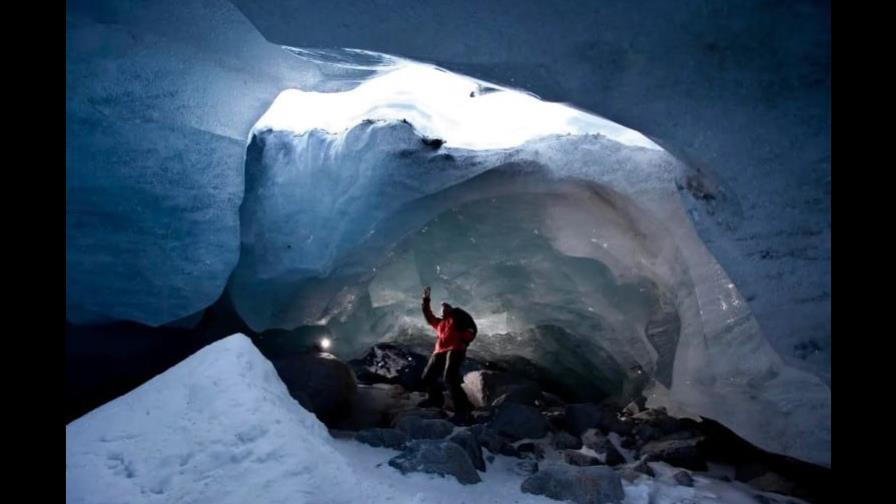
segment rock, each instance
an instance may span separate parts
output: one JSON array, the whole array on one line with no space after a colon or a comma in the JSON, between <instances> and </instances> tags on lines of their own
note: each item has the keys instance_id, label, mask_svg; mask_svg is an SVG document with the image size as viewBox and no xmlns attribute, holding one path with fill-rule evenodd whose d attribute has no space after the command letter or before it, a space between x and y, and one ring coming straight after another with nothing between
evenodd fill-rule
<instances>
[{"instance_id":1,"label":"rock","mask_svg":"<svg viewBox=\"0 0 896 504\"><path fill-rule=\"evenodd\" d=\"M380 384L372 385L358 385L357 391L354 397L348 417L335 421L334 426L339 428L356 431L364 429L390 426L390 421L397 413L413 406L414 401L401 385Z\"/></svg>"},{"instance_id":2,"label":"rock","mask_svg":"<svg viewBox=\"0 0 896 504\"><path fill-rule=\"evenodd\" d=\"M631 433L636 425L630 418L620 418L615 415L608 420L604 427L608 432L614 432L620 435L627 435Z\"/></svg>"},{"instance_id":3,"label":"rock","mask_svg":"<svg viewBox=\"0 0 896 504\"><path fill-rule=\"evenodd\" d=\"M396 345L388 343L377 343L362 358L349 361L350 365L356 374L358 381L366 384L379 383L399 384L407 390L421 390L421 376L427 362L427 357L421 354L404 349Z\"/></svg>"},{"instance_id":4,"label":"rock","mask_svg":"<svg viewBox=\"0 0 896 504\"><path fill-rule=\"evenodd\" d=\"M598 428L605 432L615 432L621 435L628 434L633 430L635 423L627 419L623 420L618 418L616 409L611 405L598 405L591 403L579 403L566 405L565 418L567 431L574 435L581 436L588 428Z\"/></svg>"},{"instance_id":5,"label":"rock","mask_svg":"<svg viewBox=\"0 0 896 504\"><path fill-rule=\"evenodd\" d=\"M619 503L623 501L624 495L621 479L612 469L605 467L577 467L561 464L550 464L544 466L535 474L523 481L521 488L522 492L538 495L542 495L557 500L571 501L577 504L596 504Z\"/></svg>"},{"instance_id":6,"label":"rock","mask_svg":"<svg viewBox=\"0 0 896 504\"><path fill-rule=\"evenodd\" d=\"M545 411L543 414L550 424L552 430L557 431L562 431L567 430L565 412L565 407L552 407Z\"/></svg>"},{"instance_id":7,"label":"rock","mask_svg":"<svg viewBox=\"0 0 896 504\"><path fill-rule=\"evenodd\" d=\"M559 450L571 449L575 450L579 449L584 445L581 439L563 431L554 433L552 440L552 446Z\"/></svg>"},{"instance_id":8,"label":"rock","mask_svg":"<svg viewBox=\"0 0 896 504\"><path fill-rule=\"evenodd\" d=\"M588 403L568 404L565 409L566 430L574 436L581 436L587 429L597 427L603 414L601 410L596 404Z\"/></svg>"},{"instance_id":9,"label":"rock","mask_svg":"<svg viewBox=\"0 0 896 504\"><path fill-rule=\"evenodd\" d=\"M659 440L665 441L674 440L685 440L700 437L699 431L691 429L687 429L678 431L662 436Z\"/></svg>"},{"instance_id":10,"label":"rock","mask_svg":"<svg viewBox=\"0 0 896 504\"><path fill-rule=\"evenodd\" d=\"M354 398L357 392L357 383L350 367L333 356L325 353L310 353L289 356L273 362L277 372L292 396L304 407L315 414L322 422L329 425L349 416Z\"/></svg>"},{"instance_id":11,"label":"rock","mask_svg":"<svg viewBox=\"0 0 896 504\"><path fill-rule=\"evenodd\" d=\"M530 454L539 460L543 459L545 455L545 450L541 443L531 442L525 442L517 445L516 448L518 452L522 455Z\"/></svg>"},{"instance_id":12,"label":"rock","mask_svg":"<svg viewBox=\"0 0 896 504\"><path fill-rule=\"evenodd\" d=\"M491 454L487 454L485 457L488 463L493 463L495 459L495 456Z\"/></svg>"},{"instance_id":13,"label":"rock","mask_svg":"<svg viewBox=\"0 0 896 504\"><path fill-rule=\"evenodd\" d=\"M480 471L486 471L486 467L482 454L482 449L474 434L467 430L461 430L449 436L448 441L453 442L463 448L472 462L475 468Z\"/></svg>"},{"instance_id":14,"label":"rock","mask_svg":"<svg viewBox=\"0 0 896 504\"><path fill-rule=\"evenodd\" d=\"M360 431L356 434L355 439L360 442L366 444L376 447L384 447L396 449L401 449L409 440L408 435L400 430L388 428L373 428Z\"/></svg>"},{"instance_id":15,"label":"rock","mask_svg":"<svg viewBox=\"0 0 896 504\"><path fill-rule=\"evenodd\" d=\"M642 476L655 477L655 471L644 461L638 461L638 462L618 468L619 473L622 478L629 482L633 482Z\"/></svg>"},{"instance_id":16,"label":"rock","mask_svg":"<svg viewBox=\"0 0 896 504\"><path fill-rule=\"evenodd\" d=\"M602 458L607 465L613 466L623 464L626 462L625 458L618 450L609 438L601 434L599 430L595 429L588 429L582 436L584 446L593 450Z\"/></svg>"},{"instance_id":17,"label":"rock","mask_svg":"<svg viewBox=\"0 0 896 504\"><path fill-rule=\"evenodd\" d=\"M452 433L454 429L454 425L445 420L437 419L423 419L413 416L408 416L401 419L397 424L397 429L407 434L410 438L415 440L426 439L430 440L437 439L443 439Z\"/></svg>"},{"instance_id":18,"label":"rock","mask_svg":"<svg viewBox=\"0 0 896 504\"><path fill-rule=\"evenodd\" d=\"M482 424L490 422L493 417L493 412L489 410L488 411L478 410L474 410L472 413L472 420L473 424Z\"/></svg>"},{"instance_id":19,"label":"rock","mask_svg":"<svg viewBox=\"0 0 896 504\"><path fill-rule=\"evenodd\" d=\"M509 444L508 440L503 436L488 428L484 428L477 438L481 446L485 448L494 454L501 454L506 451L506 448Z\"/></svg>"},{"instance_id":20,"label":"rock","mask_svg":"<svg viewBox=\"0 0 896 504\"><path fill-rule=\"evenodd\" d=\"M528 380L506 372L487 370L478 370L465 373L462 386L472 404L477 408L487 407L502 395L510 392L517 388L524 387L522 391L517 392L517 397L523 397L531 392L532 388L538 389L537 385Z\"/></svg>"},{"instance_id":21,"label":"rock","mask_svg":"<svg viewBox=\"0 0 896 504\"><path fill-rule=\"evenodd\" d=\"M598 429L594 428L590 428L581 434L581 438L584 446L596 451L600 447L607 441L607 437Z\"/></svg>"},{"instance_id":22,"label":"rock","mask_svg":"<svg viewBox=\"0 0 896 504\"><path fill-rule=\"evenodd\" d=\"M747 482L760 477L770 471L766 465L758 462L744 462L736 465L735 472L735 479L743 482Z\"/></svg>"},{"instance_id":23,"label":"rock","mask_svg":"<svg viewBox=\"0 0 896 504\"><path fill-rule=\"evenodd\" d=\"M563 450L563 460L568 464L576 466L592 466L603 465L603 463L596 457L574 450Z\"/></svg>"},{"instance_id":24,"label":"rock","mask_svg":"<svg viewBox=\"0 0 896 504\"><path fill-rule=\"evenodd\" d=\"M638 478L643 477L643 474L637 472L628 467L617 468L617 472L621 478L629 483L635 482Z\"/></svg>"},{"instance_id":25,"label":"rock","mask_svg":"<svg viewBox=\"0 0 896 504\"><path fill-rule=\"evenodd\" d=\"M629 416L633 416L636 415L642 411L638 404L636 402L632 401L623 409L623 413Z\"/></svg>"},{"instance_id":26,"label":"rock","mask_svg":"<svg viewBox=\"0 0 896 504\"><path fill-rule=\"evenodd\" d=\"M658 409L651 409L645 410L633 416L633 420L638 421L640 425L647 425L660 432L657 438L672 435L678 432L689 430L694 421L682 419L669 416L663 408Z\"/></svg>"},{"instance_id":27,"label":"rock","mask_svg":"<svg viewBox=\"0 0 896 504\"><path fill-rule=\"evenodd\" d=\"M653 441L643 446L640 451L640 455L647 461L660 461L665 462L673 466L698 471L703 471L707 470L707 464L703 457L699 448L699 444L703 438L694 438L687 440Z\"/></svg>"},{"instance_id":28,"label":"rock","mask_svg":"<svg viewBox=\"0 0 896 504\"><path fill-rule=\"evenodd\" d=\"M519 458L523 458L523 454L522 454L511 444L508 443L500 447L500 454L510 457Z\"/></svg>"},{"instance_id":29,"label":"rock","mask_svg":"<svg viewBox=\"0 0 896 504\"><path fill-rule=\"evenodd\" d=\"M541 399L542 397L540 389L536 384L526 384L524 385L518 385L510 386L508 391L497 397L491 404L492 407L499 408L506 403L513 403L536 407L540 406L542 403Z\"/></svg>"},{"instance_id":30,"label":"rock","mask_svg":"<svg viewBox=\"0 0 896 504\"><path fill-rule=\"evenodd\" d=\"M796 485L775 472L767 472L761 476L750 480L748 483L752 487L764 492L769 492L786 495L793 495L796 489Z\"/></svg>"},{"instance_id":31,"label":"rock","mask_svg":"<svg viewBox=\"0 0 896 504\"><path fill-rule=\"evenodd\" d=\"M637 426L633 429L633 433L638 442L638 444L642 446L647 443L659 439L663 436L662 431L650 424L645 423Z\"/></svg>"},{"instance_id":32,"label":"rock","mask_svg":"<svg viewBox=\"0 0 896 504\"><path fill-rule=\"evenodd\" d=\"M549 408L561 408L561 409L565 407L565 401L557 395L547 392L543 391L541 393L541 400L544 407Z\"/></svg>"},{"instance_id":33,"label":"rock","mask_svg":"<svg viewBox=\"0 0 896 504\"><path fill-rule=\"evenodd\" d=\"M461 484L472 484L479 483L481 479L472 462L465 451L456 443L443 440L416 440L408 443L403 453L389 460L389 465L396 468L404 474L411 472L420 472L454 476Z\"/></svg>"},{"instance_id":34,"label":"rock","mask_svg":"<svg viewBox=\"0 0 896 504\"><path fill-rule=\"evenodd\" d=\"M335 439L354 439L357 433L356 431L344 430L338 429L334 429L330 428L328 431L331 436Z\"/></svg>"},{"instance_id":35,"label":"rock","mask_svg":"<svg viewBox=\"0 0 896 504\"><path fill-rule=\"evenodd\" d=\"M399 412L395 415L391 423L391 427L396 427L400 421L406 418L411 417L422 419L444 419L446 415L443 410L434 408L411 408Z\"/></svg>"},{"instance_id":36,"label":"rock","mask_svg":"<svg viewBox=\"0 0 896 504\"><path fill-rule=\"evenodd\" d=\"M623 464L626 462L625 458L612 443L608 438L603 447L603 451L598 451L599 454L603 452L605 465L614 466Z\"/></svg>"},{"instance_id":37,"label":"rock","mask_svg":"<svg viewBox=\"0 0 896 504\"><path fill-rule=\"evenodd\" d=\"M694 481L691 475L686 471L679 471L673 475L673 480L680 485L690 487L694 487Z\"/></svg>"},{"instance_id":38,"label":"rock","mask_svg":"<svg viewBox=\"0 0 896 504\"><path fill-rule=\"evenodd\" d=\"M620 443L620 447L630 450L636 448L637 444L634 438L627 436L621 438Z\"/></svg>"},{"instance_id":39,"label":"rock","mask_svg":"<svg viewBox=\"0 0 896 504\"><path fill-rule=\"evenodd\" d=\"M584 446L593 450L597 453L607 465L613 466L623 464L626 462L625 458L618 450L608 437L602 435L600 431L596 429L588 429L582 436Z\"/></svg>"},{"instance_id":40,"label":"rock","mask_svg":"<svg viewBox=\"0 0 896 504\"><path fill-rule=\"evenodd\" d=\"M536 408L514 403L507 403L500 408L489 425L492 430L513 440L528 438L540 438L546 435L549 429L548 422Z\"/></svg>"},{"instance_id":41,"label":"rock","mask_svg":"<svg viewBox=\"0 0 896 504\"><path fill-rule=\"evenodd\" d=\"M513 470L516 474L520 475L525 476L531 475L537 473L539 467L537 462L533 460L524 460L516 463Z\"/></svg>"},{"instance_id":42,"label":"rock","mask_svg":"<svg viewBox=\"0 0 896 504\"><path fill-rule=\"evenodd\" d=\"M475 424L467 428L467 432L468 431L475 436L474 437L478 440L486 428L486 425L482 424Z\"/></svg>"},{"instance_id":43,"label":"rock","mask_svg":"<svg viewBox=\"0 0 896 504\"><path fill-rule=\"evenodd\" d=\"M649 465L646 461L641 460L631 466L632 470L633 470L639 473L644 474L651 477L655 477L655 472Z\"/></svg>"},{"instance_id":44,"label":"rock","mask_svg":"<svg viewBox=\"0 0 896 504\"><path fill-rule=\"evenodd\" d=\"M536 450L536 444L533 442L523 442L516 445L517 450L521 453L534 453Z\"/></svg>"},{"instance_id":45,"label":"rock","mask_svg":"<svg viewBox=\"0 0 896 504\"><path fill-rule=\"evenodd\" d=\"M443 139L423 137L420 141L425 145L435 150L439 149L445 142Z\"/></svg>"}]
</instances>

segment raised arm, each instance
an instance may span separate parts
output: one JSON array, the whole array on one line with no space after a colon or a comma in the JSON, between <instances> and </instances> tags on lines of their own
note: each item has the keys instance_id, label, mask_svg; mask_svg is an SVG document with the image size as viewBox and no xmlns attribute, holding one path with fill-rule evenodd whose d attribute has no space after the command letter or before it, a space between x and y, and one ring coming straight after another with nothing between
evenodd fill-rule
<instances>
[{"instance_id":1,"label":"raised arm","mask_svg":"<svg viewBox=\"0 0 896 504\"><path fill-rule=\"evenodd\" d=\"M441 322L441 319L435 316L432 311L430 305L430 287L426 287L424 290L422 302L422 310L427 323L435 329L437 329L438 324Z\"/></svg>"}]
</instances>

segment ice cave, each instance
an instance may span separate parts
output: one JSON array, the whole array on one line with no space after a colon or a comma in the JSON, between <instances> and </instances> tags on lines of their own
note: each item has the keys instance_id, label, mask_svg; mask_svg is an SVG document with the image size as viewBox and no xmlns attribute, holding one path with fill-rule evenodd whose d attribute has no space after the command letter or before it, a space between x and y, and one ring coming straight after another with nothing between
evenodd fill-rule
<instances>
[{"instance_id":1,"label":"ice cave","mask_svg":"<svg viewBox=\"0 0 896 504\"><path fill-rule=\"evenodd\" d=\"M649 20L620 2L438 2L431 4L227 0L70 1L66 19L66 499L76 502L816 502L831 467L830 281L830 5L801 1L784 5L643 1ZM481 426L453 426L435 412L411 406L423 393L418 376L436 338L420 310L423 287L432 287L431 300L463 307L479 327L460 375ZM716 432L745 455L733 463Z\"/></svg>"}]
</instances>

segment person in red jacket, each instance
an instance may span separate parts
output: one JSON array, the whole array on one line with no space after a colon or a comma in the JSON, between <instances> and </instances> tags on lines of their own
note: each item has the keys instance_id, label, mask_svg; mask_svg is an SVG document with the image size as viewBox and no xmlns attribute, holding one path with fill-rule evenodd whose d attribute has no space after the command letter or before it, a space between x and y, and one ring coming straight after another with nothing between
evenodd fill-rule
<instances>
[{"instance_id":1,"label":"person in red jacket","mask_svg":"<svg viewBox=\"0 0 896 504\"><path fill-rule=\"evenodd\" d=\"M438 384L438 377L441 373L444 382L449 391L455 410L452 421L459 424L468 423L471 416L472 406L461 385L462 381L460 370L464 360L467 348L476 336L477 328L471 317L465 312L446 303L442 303L442 318L436 317L430 308L430 287L425 287L421 306L427 323L437 331L437 341L433 352L422 375L422 380L428 392L428 398L420 403L420 407L444 407L444 395Z\"/></svg>"}]
</instances>

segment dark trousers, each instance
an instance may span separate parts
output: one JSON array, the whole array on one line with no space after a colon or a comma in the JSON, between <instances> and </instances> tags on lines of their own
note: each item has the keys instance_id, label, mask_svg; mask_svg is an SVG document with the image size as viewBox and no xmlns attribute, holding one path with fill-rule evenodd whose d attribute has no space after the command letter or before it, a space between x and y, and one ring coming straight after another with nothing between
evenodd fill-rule
<instances>
[{"instance_id":1,"label":"dark trousers","mask_svg":"<svg viewBox=\"0 0 896 504\"><path fill-rule=\"evenodd\" d=\"M438 383L438 377L441 375L454 403L455 414L462 415L469 414L472 410L472 405L461 386L462 380L460 369L465 357L465 350L449 350L449 351L432 354L422 375L422 380L427 391L430 401L439 407L444 404L443 392Z\"/></svg>"}]
</instances>

